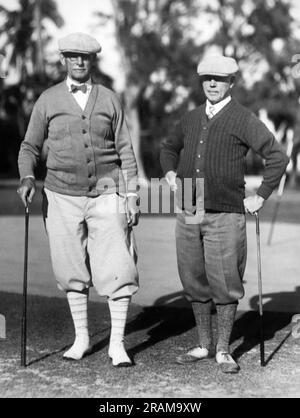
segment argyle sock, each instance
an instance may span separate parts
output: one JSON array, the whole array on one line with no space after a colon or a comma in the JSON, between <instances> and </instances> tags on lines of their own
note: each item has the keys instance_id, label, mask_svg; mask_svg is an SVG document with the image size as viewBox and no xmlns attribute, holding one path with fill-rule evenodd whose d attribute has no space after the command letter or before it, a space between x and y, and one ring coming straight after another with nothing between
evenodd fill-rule
<instances>
[{"instance_id":1,"label":"argyle sock","mask_svg":"<svg viewBox=\"0 0 300 418\"><path fill-rule=\"evenodd\" d=\"M89 348L88 320L87 304L88 300L88 293L83 293L75 292L69 291L71 292L67 292L67 297L73 321L75 330L75 340L73 345L68 351L64 353L63 357L75 360L80 360Z\"/></svg>"},{"instance_id":2,"label":"argyle sock","mask_svg":"<svg viewBox=\"0 0 300 418\"><path fill-rule=\"evenodd\" d=\"M129 297L125 297L118 299L108 299L108 304L110 312L111 320L111 330L109 346L109 355L113 361L113 365L117 365L125 363L132 363L128 356L125 350L124 345L124 336L128 309L131 298Z\"/></svg>"},{"instance_id":3,"label":"argyle sock","mask_svg":"<svg viewBox=\"0 0 300 418\"><path fill-rule=\"evenodd\" d=\"M216 307L217 311L218 333L217 348L217 352L221 351L229 353L229 346L230 338L234 322L237 309L237 302L232 304L223 305L217 304Z\"/></svg>"},{"instance_id":4,"label":"argyle sock","mask_svg":"<svg viewBox=\"0 0 300 418\"><path fill-rule=\"evenodd\" d=\"M199 341L199 345L203 348L210 350L211 346L212 339L211 318L211 312L212 304L211 300L207 302L192 302L192 306L197 328L198 335Z\"/></svg>"}]
</instances>

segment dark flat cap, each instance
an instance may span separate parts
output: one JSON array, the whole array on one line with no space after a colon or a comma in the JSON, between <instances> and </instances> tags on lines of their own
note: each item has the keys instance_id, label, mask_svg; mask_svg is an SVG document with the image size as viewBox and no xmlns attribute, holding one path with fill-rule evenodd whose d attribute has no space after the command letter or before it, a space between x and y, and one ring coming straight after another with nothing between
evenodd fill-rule
<instances>
[{"instance_id":1,"label":"dark flat cap","mask_svg":"<svg viewBox=\"0 0 300 418\"><path fill-rule=\"evenodd\" d=\"M237 73L239 69L238 65L235 59L233 58L220 55L208 56L199 62L197 69L198 76L208 75L225 76L233 75Z\"/></svg>"},{"instance_id":2,"label":"dark flat cap","mask_svg":"<svg viewBox=\"0 0 300 418\"><path fill-rule=\"evenodd\" d=\"M97 40L89 35L80 32L76 32L68 35L58 41L59 51L63 53L66 52L72 52L89 54L93 54L97 53L101 51L101 47Z\"/></svg>"}]
</instances>

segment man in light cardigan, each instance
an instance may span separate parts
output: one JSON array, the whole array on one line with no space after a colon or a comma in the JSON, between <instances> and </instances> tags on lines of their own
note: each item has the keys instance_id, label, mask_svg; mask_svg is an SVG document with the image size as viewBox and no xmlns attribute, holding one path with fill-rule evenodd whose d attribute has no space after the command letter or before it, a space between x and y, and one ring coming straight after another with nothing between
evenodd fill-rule
<instances>
[{"instance_id":1,"label":"man in light cardigan","mask_svg":"<svg viewBox=\"0 0 300 418\"><path fill-rule=\"evenodd\" d=\"M198 71L207 100L205 104L184 115L162 147L161 156L161 164L167 180L172 190L176 191L178 204L182 211L177 215L176 238L178 269L186 297L191 302L198 332L199 345L176 359L179 364L191 363L208 357L211 353L212 339L211 318L212 302L216 306L218 325L218 332L215 359L223 373L236 373L240 368L230 354L229 343L235 317L238 301L244 294L242 281L246 262L246 244L245 211L253 214L260 210L266 200L279 183L288 161L274 137L257 117L231 97L231 89L239 66L233 58L221 56L210 56L201 61L198 66ZM244 178L246 154L250 148L263 157L266 162L263 180L255 195L245 198Z\"/></svg>"},{"instance_id":2,"label":"man in light cardigan","mask_svg":"<svg viewBox=\"0 0 300 418\"><path fill-rule=\"evenodd\" d=\"M99 295L107 296L111 319L111 332L108 353L114 367L129 366L133 364L124 347L124 330L131 296L138 290L138 277L132 229L138 222L139 212L137 208L137 166L123 109L117 97L111 90L93 83L91 79L91 67L96 54L102 50L97 40L84 33L73 33L59 40L60 57L68 75L64 81L46 90L39 98L34 107L26 134L19 153L19 167L21 182L18 192L25 206L31 202L35 192L34 171L47 139L47 173L44 184L47 211L45 219L54 274L59 288L66 292L75 329L75 340L73 345L62 357L67 360L79 360L90 352L87 309L89 287L93 285Z\"/></svg>"}]
</instances>

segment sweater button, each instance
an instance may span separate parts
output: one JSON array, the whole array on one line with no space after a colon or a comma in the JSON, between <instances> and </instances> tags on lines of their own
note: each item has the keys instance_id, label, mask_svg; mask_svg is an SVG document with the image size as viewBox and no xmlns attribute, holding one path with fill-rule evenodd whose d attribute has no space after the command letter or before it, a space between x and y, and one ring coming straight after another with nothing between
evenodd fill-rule
<instances>
[{"instance_id":1,"label":"sweater button","mask_svg":"<svg viewBox=\"0 0 300 418\"><path fill-rule=\"evenodd\" d=\"M203 140L202 141L201 139L200 144L203 144Z\"/></svg>"},{"instance_id":2,"label":"sweater button","mask_svg":"<svg viewBox=\"0 0 300 418\"><path fill-rule=\"evenodd\" d=\"M205 126L204 125L203 130L207 130L207 126Z\"/></svg>"},{"instance_id":3,"label":"sweater button","mask_svg":"<svg viewBox=\"0 0 300 418\"><path fill-rule=\"evenodd\" d=\"M198 158L201 158L201 156L202 155L198 154Z\"/></svg>"},{"instance_id":4,"label":"sweater button","mask_svg":"<svg viewBox=\"0 0 300 418\"><path fill-rule=\"evenodd\" d=\"M83 120L87 118L85 117L87 116L83 115L81 117Z\"/></svg>"},{"instance_id":5,"label":"sweater button","mask_svg":"<svg viewBox=\"0 0 300 418\"><path fill-rule=\"evenodd\" d=\"M85 134L86 132L85 128L84 130L83 128L82 133Z\"/></svg>"},{"instance_id":6,"label":"sweater button","mask_svg":"<svg viewBox=\"0 0 300 418\"><path fill-rule=\"evenodd\" d=\"M199 173L201 171L198 169L196 169L196 172Z\"/></svg>"}]
</instances>

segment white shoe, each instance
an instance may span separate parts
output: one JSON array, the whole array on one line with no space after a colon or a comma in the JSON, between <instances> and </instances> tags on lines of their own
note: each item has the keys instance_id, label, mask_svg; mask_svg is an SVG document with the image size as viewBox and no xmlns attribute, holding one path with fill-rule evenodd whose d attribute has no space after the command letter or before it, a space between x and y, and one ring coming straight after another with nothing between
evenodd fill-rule
<instances>
[{"instance_id":1,"label":"white shoe","mask_svg":"<svg viewBox=\"0 0 300 418\"><path fill-rule=\"evenodd\" d=\"M241 369L228 352L220 352L222 351L216 353L216 361L220 366L222 372L225 373L237 373Z\"/></svg>"},{"instance_id":2,"label":"white shoe","mask_svg":"<svg viewBox=\"0 0 300 418\"><path fill-rule=\"evenodd\" d=\"M208 349L207 349L200 346L193 348L186 353L181 355L176 358L176 363L181 364L187 364L195 362L208 357L209 353Z\"/></svg>"},{"instance_id":3,"label":"white shoe","mask_svg":"<svg viewBox=\"0 0 300 418\"><path fill-rule=\"evenodd\" d=\"M112 365L115 367L129 367L133 365L132 361L131 360L127 354L123 342L118 342L116 343L111 343L109 349L108 354L112 361Z\"/></svg>"},{"instance_id":4,"label":"white shoe","mask_svg":"<svg viewBox=\"0 0 300 418\"><path fill-rule=\"evenodd\" d=\"M80 338L76 337L75 341L71 348L63 354L63 358L64 360L77 361L83 358L83 357L91 352L91 348L89 344L89 338L87 337Z\"/></svg>"}]
</instances>

